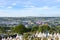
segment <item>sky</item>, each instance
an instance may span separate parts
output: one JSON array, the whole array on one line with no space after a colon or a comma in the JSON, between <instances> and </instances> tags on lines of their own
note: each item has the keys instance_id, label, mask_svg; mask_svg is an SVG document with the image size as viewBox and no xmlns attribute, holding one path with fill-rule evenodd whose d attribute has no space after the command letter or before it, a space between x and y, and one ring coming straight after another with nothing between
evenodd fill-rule
<instances>
[{"instance_id":1,"label":"sky","mask_svg":"<svg viewBox=\"0 0 60 40\"><path fill-rule=\"evenodd\" d=\"M23 17L30 16L43 17L60 17L60 0L0 0L0 17Z\"/></svg>"}]
</instances>

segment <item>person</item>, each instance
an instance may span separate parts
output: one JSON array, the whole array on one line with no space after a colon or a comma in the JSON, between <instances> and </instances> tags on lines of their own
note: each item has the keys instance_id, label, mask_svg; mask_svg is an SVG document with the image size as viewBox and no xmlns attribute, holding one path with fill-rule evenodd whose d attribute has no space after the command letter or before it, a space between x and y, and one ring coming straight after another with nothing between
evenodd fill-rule
<instances>
[{"instance_id":1,"label":"person","mask_svg":"<svg viewBox=\"0 0 60 40\"><path fill-rule=\"evenodd\" d=\"M16 40L19 40L19 37L17 33Z\"/></svg>"},{"instance_id":2,"label":"person","mask_svg":"<svg viewBox=\"0 0 60 40\"><path fill-rule=\"evenodd\" d=\"M10 37L9 40L12 40L12 37Z\"/></svg>"},{"instance_id":3,"label":"person","mask_svg":"<svg viewBox=\"0 0 60 40\"><path fill-rule=\"evenodd\" d=\"M9 37L7 37L7 40L9 40Z\"/></svg>"},{"instance_id":4,"label":"person","mask_svg":"<svg viewBox=\"0 0 60 40\"><path fill-rule=\"evenodd\" d=\"M2 38L2 40L7 40L4 38Z\"/></svg>"}]
</instances>

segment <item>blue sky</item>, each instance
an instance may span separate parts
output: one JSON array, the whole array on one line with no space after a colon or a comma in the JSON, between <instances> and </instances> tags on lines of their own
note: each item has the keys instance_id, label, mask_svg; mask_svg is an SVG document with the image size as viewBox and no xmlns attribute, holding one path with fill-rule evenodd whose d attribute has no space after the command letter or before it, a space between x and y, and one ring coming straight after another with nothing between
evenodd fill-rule
<instances>
[{"instance_id":1,"label":"blue sky","mask_svg":"<svg viewBox=\"0 0 60 40\"><path fill-rule=\"evenodd\" d=\"M46 17L60 17L60 0L0 0L0 17L20 17L33 16Z\"/></svg>"}]
</instances>

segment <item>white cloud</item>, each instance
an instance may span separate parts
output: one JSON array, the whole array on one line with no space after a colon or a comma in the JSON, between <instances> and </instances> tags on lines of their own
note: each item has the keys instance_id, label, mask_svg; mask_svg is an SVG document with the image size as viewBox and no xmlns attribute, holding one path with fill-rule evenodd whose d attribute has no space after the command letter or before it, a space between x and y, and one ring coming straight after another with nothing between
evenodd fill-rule
<instances>
[{"instance_id":1,"label":"white cloud","mask_svg":"<svg viewBox=\"0 0 60 40\"><path fill-rule=\"evenodd\" d=\"M54 6L50 7L46 6L42 6L44 7L41 7L41 9L45 9L46 10L50 9L54 9L58 8L58 6Z\"/></svg>"},{"instance_id":2,"label":"white cloud","mask_svg":"<svg viewBox=\"0 0 60 40\"><path fill-rule=\"evenodd\" d=\"M13 7L11 6L6 7L9 8L9 9Z\"/></svg>"},{"instance_id":3,"label":"white cloud","mask_svg":"<svg viewBox=\"0 0 60 40\"><path fill-rule=\"evenodd\" d=\"M21 10L17 10L17 12L15 11L13 13L15 13L15 16L18 16L19 17L19 16L54 16L55 15L56 16L56 13L60 14L58 12L56 12L56 10L55 11L53 7L47 7L47 6L44 6L44 7L32 7L32 8L26 8ZM51 13L53 13L52 15L51 15ZM57 9L55 8L55 9ZM50 14L49 13L50 13ZM54 13L55 13L55 14ZM24 15L23 14L24 14ZM54 14L54 15L53 14Z\"/></svg>"},{"instance_id":4,"label":"white cloud","mask_svg":"<svg viewBox=\"0 0 60 40\"><path fill-rule=\"evenodd\" d=\"M60 0L53 0L56 2L60 2Z\"/></svg>"},{"instance_id":5,"label":"white cloud","mask_svg":"<svg viewBox=\"0 0 60 40\"><path fill-rule=\"evenodd\" d=\"M51 9L47 6L43 6L45 7L42 7L42 9Z\"/></svg>"},{"instance_id":6,"label":"white cloud","mask_svg":"<svg viewBox=\"0 0 60 40\"><path fill-rule=\"evenodd\" d=\"M32 5L32 1L31 3L30 0L28 1L16 0L0 0L0 5L3 6L12 6L10 5L14 6L18 4L19 6L22 5L26 7ZM11 8L13 7L9 7L7 8Z\"/></svg>"},{"instance_id":7,"label":"white cloud","mask_svg":"<svg viewBox=\"0 0 60 40\"><path fill-rule=\"evenodd\" d=\"M60 1L60 0L56 0L59 1Z\"/></svg>"},{"instance_id":8,"label":"white cloud","mask_svg":"<svg viewBox=\"0 0 60 40\"><path fill-rule=\"evenodd\" d=\"M9 15L9 13L5 12L2 10L0 10L0 17L8 17Z\"/></svg>"},{"instance_id":9,"label":"white cloud","mask_svg":"<svg viewBox=\"0 0 60 40\"><path fill-rule=\"evenodd\" d=\"M0 6L0 8L4 8L4 6Z\"/></svg>"},{"instance_id":10,"label":"white cloud","mask_svg":"<svg viewBox=\"0 0 60 40\"><path fill-rule=\"evenodd\" d=\"M23 7L30 8L34 8L36 6L30 5L26 5Z\"/></svg>"},{"instance_id":11,"label":"white cloud","mask_svg":"<svg viewBox=\"0 0 60 40\"><path fill-rule=\"evenodd\" d=\"M13 6L17 5L15 4L17 3L12 3Z\"/></svg>"},{"instance_id":12,"label":"white cloud","mask_svg":"<svg viewBox=\"0 0 60 40\"><path fill-rule=\"evenodd\" d=\"M4 16L11 17L20 17L25 16L23 17L28 16L42 16L40 17L45 16L57 16L58 15L59 16L60 11L58 11L56 7L51 7L45 6L43 7L34 7L26 8L18 10L9 10L11 9L7 10L2 10L2 12L0 12L0 16ZM9 9L11 7L10 5ZM0 11L1 11L1 10L0 9Z\"/></svg>"}]
</instances>

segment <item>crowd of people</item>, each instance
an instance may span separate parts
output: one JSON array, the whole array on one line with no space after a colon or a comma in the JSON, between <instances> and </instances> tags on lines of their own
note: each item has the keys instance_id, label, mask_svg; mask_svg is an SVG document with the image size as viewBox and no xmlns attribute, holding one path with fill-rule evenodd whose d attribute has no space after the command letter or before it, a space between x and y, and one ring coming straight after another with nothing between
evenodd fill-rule
<instances>
[{"instance_id":1,"label":"crowd of people","mask_svg":"<svg viewBox=\"0 0 60 40\"><path fill-rule=\"evenodd\" d=\"M37 38L41 38L41 40L43 40L44 37L47 38L47 40L55 40L57 39L60 40L60 34L59 33L50 34L50 33L48 33L46 34L46 33L41 33L40 31L39 33L35 33L34 35L32 35L29 37L29 40L31 40L32 36L34 39L36 36ZM23 35L20 35L20 36L19 35L15 35L5 38L4 37L1 39L0 40L23 40ZM33 36L34 36L34 37Z\"/></svg>"},{"instance_id":2,"label":"crowd of people","mask_svg":"<svg viewBox=\"0 0 60 40\"><path fill-rule=\"evenodd\" d=\"M0 40L23 40L23 36L22 35L18 36L20 35L11 35L13 36L4 37L0 38Z\"/></svg>"},{"instance_id":3,"label":"crowd of people","mask_svg":"<svg viewBox=\"0 0 60 40\"><path fill-rule=\"evenodd\" d=\"M60 34L58 33L51 34L49 33L44 33L38 32L40 33L36 33L35 36L36 37L43 39L43 37L47 38L49 40L56 40L56 39L60 40Z\"/></svg>"}]
</instances>

